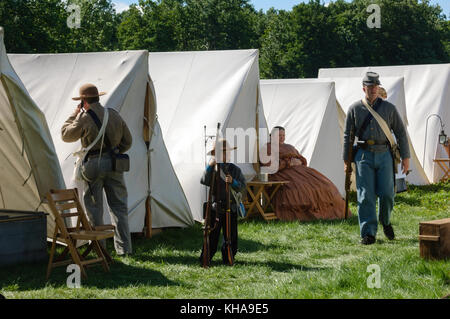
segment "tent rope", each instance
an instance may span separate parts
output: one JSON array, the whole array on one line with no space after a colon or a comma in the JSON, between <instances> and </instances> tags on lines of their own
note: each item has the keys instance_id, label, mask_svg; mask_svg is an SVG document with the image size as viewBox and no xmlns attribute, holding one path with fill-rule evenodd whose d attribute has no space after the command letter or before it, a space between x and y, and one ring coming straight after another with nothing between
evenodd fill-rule
<instances>
[{"instance_id":1,"label":"tent rope","mask_svg":"<svg viewBox=\"0 0 450 319\"><path fill-rule=\"evenodd\" d=\"M29 174L27 178L25 180L22 186L26 186L25 185L28 181L32 175L33 170L31 169Z\"/></svg>"},{"instance_id":2,"label":"tent rope","mask_svg":"<svg viewBox=\"0 0 450 319\"><path fill-rule=\"evenodd\" d=\"M144 116L144 120L147 124L152 136L154 135L154 130L153 128L158 118L158 115L156 115L155 118L153 125L150 125L149 120L148 118Z\"/></svg>"},{"instance_id":3,"label":"tent rope","mask_svg":"<svg viewBox=\"0 0 450 319\"><path fill-rule=\"evenodd\" d=\"M1 186L0 187L0 193L2 201L3 207L3 208L7 208L6 207L4 200L3 194Z\"/></svg>"},{"instance_id":4,"label":"tent rope","mask_svg":"<svg viewBox=\"0 0 450 319\"><path fill-rule=\"evenodd\" d=\"M148 161L149 165L148 172L147 180L148 178L148 188L147 195L150 196L151 196L151 176L150 178L151 172L151 152L155 151L154 150L153 148L147 150Z\"/></svg>"},{"instance_id":5,"label":"tent rope","mask_svg":"<svg viewBox=\"0 0 450 319\"><path fill-rule=\"evenodd\" d=\"M37 212L40 206L43 204L44 200L45 199L41 199L40 203L39 204L34 211L36 211Z\"/></svg>"},{"instance_id":6,"label":"tent rope","mask_svg":"<svg viewBox=\"0 0 450 319\"><path fill-rule=\"evenodd\" d=\"M24 154L24 147L25 141L24 143L25 138L24 133L22 130L21 135L22 146L21 150L21 154L22 158Z\"/></svg>"}]
</instances>

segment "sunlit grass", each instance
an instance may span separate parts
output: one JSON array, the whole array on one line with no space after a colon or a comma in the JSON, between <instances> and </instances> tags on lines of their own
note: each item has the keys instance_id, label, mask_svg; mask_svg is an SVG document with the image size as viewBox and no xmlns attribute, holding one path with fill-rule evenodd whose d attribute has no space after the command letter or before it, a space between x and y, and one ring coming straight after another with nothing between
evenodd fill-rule
<instances>
[{"instance_id":1,"label":"sunlit grass","mask_svg":"<svg viewBox=\"0 0 450 319\"><path fill-rule=\"evenodd\" d=\"M45 281L46 262L0 269L0 291L6 298L440 298L450 293L450 261L427 261L420 258L418 236L419 222L450 217L450 183L420 187L410 186L409 191L398 195L392 221L397 237L396 241L387 241L380 226L376 244L369 246L361 246L354 197L351 207L354 214L348 221L321 221L306 223L253 220L239 223L239 250L234 267L222 266L220 252L214 256L212 266L207 269L200 268L199 257L202 240L201 226L197 225L188 229L169 229L149 240L141 238L133 241L135 252L133 256L125 258L114 257L111 273L104 273L101 267L89 268L87 280L83 280L79 289L67 289L65 268L55 268L49 281ZM366 268L372 264L379 265L381 272L381 288L368 288L367 280L370 275ZM110 242L108 248L113 250Z\"/></svg>"}]
</instances>

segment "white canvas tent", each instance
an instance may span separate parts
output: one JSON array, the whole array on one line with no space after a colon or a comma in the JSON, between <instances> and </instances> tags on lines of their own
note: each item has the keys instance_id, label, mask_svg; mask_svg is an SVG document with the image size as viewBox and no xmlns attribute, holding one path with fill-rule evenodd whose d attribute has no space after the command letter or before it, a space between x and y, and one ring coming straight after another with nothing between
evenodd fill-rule
<instances>
[{"instance_id":1,"label":"white canvas tent","mask_svg":"<svg viewBox=\"0 0 450 319\"><path fill-rule=\"evenodd\" d=\"M433 116L429 120L428 131L426 135L426 126L428 117L433 114L439 115L443 121L448 134L450 123L450 109L448 105L450 98L450 64L435 64L431 65L418 65L352 68L324 69L319 70L319 78L356 77L362 78L366 71L374 71L380 74L381 81L386 77L404 77L406 105L409 126L408 129L414 149L421 164L425 171L429 181L436 182L441 178L442 172L433 161L434 158L447 156L442 146L438 144L438 135L440 132L441 128L438 118Z\"/></svg>"},{"instance_id":2,"label":"white canvas tent","mask_svg":"<svg viewBox=\"0 0 450 319\"><path fill-rule=\"evenodd\" d=\"M341 135L343 133L346 114L351 105L364 97L364 93L362 89L362 77L336 77L332 78L320 78L323 80L328 80L336 82L336 97L340 106L344 110L340 113L341 119L340 117ZM408 128L408 120L406 106L404 86L404 81L403 77L384 77L380 80L382 81L382 86L386 89L388 97L387 100L395 105L406 127ZM411 184L420 185L428 184L429 181L420 163L408 133L408 138L410 146L411 159L410 164L411 173L406 176L406 180Z\"/></svg>"},{"instance_id":3,"label":"white canvas tent","mask_svg":"<svg viewBox=\"0 0 450 319\"><path fill-rule=\"evenodd\" d=\"M342 148L338 109L336 104L335 87L334 82L328 82L315 79L291 79L289 80L261 80L261 93L267 122L270 129L278 125L283 126L286 130L286 143L293 145L308 161L308 166L316 169L330 179L344 197L345 191L345 177L342 158Z\"/></svg>"},{"instance_id":4,"label":"white canvas tent","mask_svg":"<svg viewBox=\"0 0 450 319\"><path fill-rule=\"evenodd\" d=\"M74 110L77 103L70 98L78 95L78 88L85 83L93 83L101 90L108 93L99 99L103 106L117 110L126 122L133 136L132 148L126 153L130 155L130 171L124 174L128 192L128 200L130 232L139 232L143 230L147 209L146 204L150 199L153 228L166 227L183 227L194 224L187 202L170 163L155 115L156 111L155 95L152 82L148 75L148 51L125 51L123 52L87 53L79 54L51 54L9 55L10 59L31 95L44 113L47 119L68 189L75 186L72 179L75 158L71 154L80 148L80 142L66 143L61 140L61 127ZM161 182L170 186L170 194L163 193L160 187ZM110 222L110 215L105 212L105 222Z\"/></svg>"},{"instance_id":5,"label":"white canvas tent","mask_svg":"<svg viewBox=\"0 0 450 319\"><path fill-rule=\"evenodd\" d=\"M33 211L43 211L50 213L49 207L42 203L48 191L53 188L64 188L64 182L53 142L44 115L35 104L8 60L3 40L3 29L0 28L0 153L0 208ZM53 233L54 225L51 218L47 218L47 229L49 234Z\"/></svg>"},{"instance_id":6,"label":"white canvas tent","mask_svg":"<svg viewBox=\"0 0 450 319\"><path fill-rule=\"evenodd\" d=\"M215 135L217 123L221 123L224 136L227 129L255 129L257 119L267 138L267 127L262 108L259 89L258 50L235 50L227 51L180 52L166 53L149 53L149 72L154 82L158 106L158 117L171 160L187 198L194 217L198 222L202 220L202 202L206 200L205 187L199 183L205 167L206 153L211 147L213 140L208 138L206 147L204 126L206 126L206 135ZM249 139L247 159L237 158L238 164L248 179L252 178L255 174L252 163L255 159L256 147L256 139ZM235 141L229 141L231 145L240 144ZM265 142L260 138L260 145ZM231 136L225 136L228 140Z\"/></svg>"}]
</instances>

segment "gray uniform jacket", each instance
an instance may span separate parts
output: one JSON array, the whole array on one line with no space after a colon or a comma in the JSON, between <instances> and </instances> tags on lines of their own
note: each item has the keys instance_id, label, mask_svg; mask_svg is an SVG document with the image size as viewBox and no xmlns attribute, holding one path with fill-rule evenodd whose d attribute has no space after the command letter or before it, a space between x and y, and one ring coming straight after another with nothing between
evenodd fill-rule
<instances>
[{"instance_id":1,"label":"gray uniform jacket","mask_svg":"<svg viewBox=\"0 0 450 319\"><path fill-rule=\"evenodd\" d=\"M371 106L377 108L377 112L386 122L393 132L399 146L400 151L400 155L402 159L410 158L410 151L405 127L399 114L394 105L389 102L379 98ZM344 140L343 157L344 161L348 161L348 155L349 147L353 146L355 136L363 124L366 118L370 113L360 99L350 107L346 118L344 134ZM362 134L363 135L358 137L361 141L373 140L379 143L388 141L384 133L376 120L373 118ZM388 145L375 145L369 147L369 150L377 152L383 152L388 150Z\"/></svg>"}]
</instances>

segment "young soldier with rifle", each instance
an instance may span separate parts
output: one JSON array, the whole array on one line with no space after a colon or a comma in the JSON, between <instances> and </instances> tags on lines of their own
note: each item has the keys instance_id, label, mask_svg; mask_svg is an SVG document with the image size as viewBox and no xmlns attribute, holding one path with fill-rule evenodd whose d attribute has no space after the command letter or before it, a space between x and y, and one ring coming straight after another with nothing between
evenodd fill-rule
<instances>
[{"instance_id":1,"label":"young soldier with rifle","mask_svg":"<svg viewBox=\"0 0 450 319\"><path fill-rule=\"evenodd\" d=\"M212 157L201 180L201 184L205 185L210 187L208 200L205 211L204 241L200 260L203 267L208 267L217 249L221 228L223 231L222 260L224 264L232 266L234 263L234 258L237 252L238 246L238 233L237 229L238 207L234 197L230 195L231 190L238 192L245 190L246 186L245 179L239 167L229 162L230 158L229 152L237 148L230 147L225 139L219 139L214 146L213 150L208 153L214 157ZM218 155L216 160L216 153Z\"/></svg>"}]
</instances>

